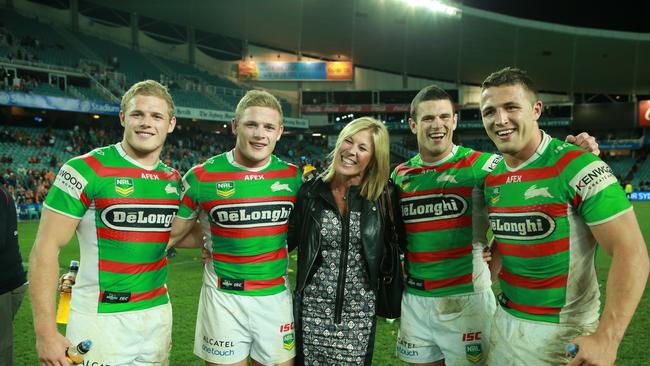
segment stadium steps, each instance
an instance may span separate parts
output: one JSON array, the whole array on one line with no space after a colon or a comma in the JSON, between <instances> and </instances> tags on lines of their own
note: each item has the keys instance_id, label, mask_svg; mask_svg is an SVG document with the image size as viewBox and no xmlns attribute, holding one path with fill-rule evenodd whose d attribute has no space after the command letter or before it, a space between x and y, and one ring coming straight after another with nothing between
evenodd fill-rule
<instances>
[{"instance_id":1,"label":"stadium steps","mask_svg":"<svg viewBox=\"0 0 650 366\"><path fill-rule=\"evenodd\" d=\"M62 38L75 48L76 48L81 55L91 60L103 63L102 58L90 48L87 46L67 30L61 27L54 27L54 29L58 34Z\"/></svg>"}]
</instances>

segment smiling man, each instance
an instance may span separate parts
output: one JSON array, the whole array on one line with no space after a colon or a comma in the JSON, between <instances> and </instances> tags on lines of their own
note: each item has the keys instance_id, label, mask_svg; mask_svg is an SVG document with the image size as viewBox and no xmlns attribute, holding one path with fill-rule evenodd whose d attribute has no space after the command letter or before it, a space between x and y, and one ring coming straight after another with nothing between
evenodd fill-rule
<instances>
[{"instance_id":1,"label":"smiling man","mask_svg":"<svg viewBox=\"0 0 650 366\"><path fill-rule=\"evenodd\" d=\"M490 324L496 308L496 301L491 288L490 273L487 265L480 257L486 245L486 234L488 227L487 213L483 193L485 178L501 159L498 155L478 152L466 147L455 145L452 141L458 123L451 95L433 84L421 90L412 101L409 123L412 133L417 136L419 154L396 168L392 176L398 189L405 235L403 239L407 285L403 300L397 351L399 358L414 365L484 365L489 352ZM593 151L598 151L594 138L584 133L574 137L568 135L567 139Z\"/></svg>"},{"instance_id":2,"label":"smiling man","mask_svg":"<svg viewBox=\"0 0 650 366\"><path fill-rule=\"evenodd\" d=\"M183 179L182 203L173 225L171 245L183 246L187 243L176 240L186 236L199 218L212 260L205 265L203 286L200 297L195 337L194 353L205 361L207 365L246 365L249 355L254 364L291 365L295 355L294 328L291 297L286 275L288 263L286 240L289 215L294 205L296 195L301 183L301 175L296 166L284 162L272 154L276 144L283 132L282 109L276 98L265 91L251 90L239 101L232 124L232 131L236 138L235 149L213 157L190 170Z\"/></svg>"},{"instance_id":3,"label":"smiling man","mask_svg":"<svg viewBox=\"0 0 650 366\"><path fill-rule=\"evenodd\" d=\"M646 283L649 268L648 253L633 210L611 169L596 156L549 136L539 129L538 122L542 108L534 83L523 70L506 68L492 74L483 82L480 105L485 131L505 157L486 178L485 192L490 224L494 233L497 249L503 259L499 277L502 292L499 296L500 306L493 321L489 365L614 365L619 344L638 304ZM608 276L605 307L599 323L600 292L594 265L594 259L597 243L613 258ZM577 344L580 350L573 361L564 354L569 342Z\"/></svg>"},{"instance_id":4,"label":"smiling man","mask_svg":"<svg viewBox=\"0 0 650 366\"><path fill-rule=\"evenodd\" d=\"M119 118L124 130L123 140L113 145L96 149L85 155L71 159L61 168L46 199L36 239L30 257L30 289L38 354L42 365L68 365L65 355L65 348L89 338L93 343L93 348L85 357L86 364L130 364L166 365L171 345L172 315L166 285L168 271L165 250L170 234L172 220L179 207L179 173L158 160L166 137L175 128L174 104L166 88L155 81L149 80L134 84L123 96ZM59 250L71 240L76 230L79 241L81 261L73 295L65 339L57 330L54 317L55 299L59 267L58 258Z\"/></svg>"}]
</instances>

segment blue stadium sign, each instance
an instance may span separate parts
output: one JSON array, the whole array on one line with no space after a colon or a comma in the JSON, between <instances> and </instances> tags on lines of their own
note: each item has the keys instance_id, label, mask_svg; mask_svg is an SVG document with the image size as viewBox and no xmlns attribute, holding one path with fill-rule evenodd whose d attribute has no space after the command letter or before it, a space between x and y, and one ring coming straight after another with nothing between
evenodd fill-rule
<instances>
[{"instance_id":1,"label":"blue stadium sign","mask_svg":"<svg viewBox=\"0 0 650 366\"><path fill-rule=\"evenodd\" d=\"M629 200L632 201L650 201L650 192L646 191L635 191L630 193Z\"/></svg>"}]
</instances>

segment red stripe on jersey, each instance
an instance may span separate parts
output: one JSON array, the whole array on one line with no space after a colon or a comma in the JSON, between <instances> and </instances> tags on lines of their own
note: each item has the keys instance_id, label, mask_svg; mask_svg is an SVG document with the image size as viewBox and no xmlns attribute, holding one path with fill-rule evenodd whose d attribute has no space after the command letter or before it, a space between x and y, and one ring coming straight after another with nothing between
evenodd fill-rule
<instances>
[{"instance_id":1,"label":"red stripe on jersey","mask_svg":"<svg viewBox=\"0 0 650 366\"><path fill-rule=\"evenodd\" d=\"M510 244L497 241L496 243L498 251L503 255L510 256L529 258L546 256L569 250L569 238L563 238L561 239L545 243L533 244Z\"/></svg>"},{"instance_id":2,"label":"red stripe on jersey","mask_svg":"<svg viewBox=\"0 0 650 366\"><path fill-rule=\"evenodd\" d=\"M202 202L201 205L207 212L213 207L217 205L221 205L243 203L263 203L281 201L289 201L295 203L296 197L295 195L291 196L270 196L250 198L219 199Z\"/></svg>"},{"instance_id":3,"label":"red stripe on jersey","mask_svg":"<svg viewBox=\"0 0 650 366\"><path fill-rule=\"evenodd\" d=\"M505 306L525 313L540 315L558 314L562 309L558 307L540 306L533 306L517 304L508 299Z\"/></svg>"},{"instance_id":4,"label":"red stripe on jersey","mask_svg":"<svg viewBox=\"0 0 650 366\"><path fill-rule=\"evenodd\" d=\"M425 290L435 289L461 285L469 283L472 281L472 273L468 273L468 274L450 278L442 280L424 280L424 286Z\"/></svg>"},{"instance_id":5,"label":"red stripe on jersey","mask_svg":"<svg viewBox=\"0 0 650 366\"><path fill-rule=\"evenodd\" d=\"M197 206L196 202L189 197L188 195L184 195L181 201L183 205L184 205L189 208L193 211L196 210Z\"/></svg>"},{"instance_id":6,"label":"red stripe on jersey","mask_svg":"<svg viewBox=\"0 0 650 366\"><path fill-rule=\"evenodd\" d=\"M225 262L230 263L245 264L265 262L277 260L287 257L287 249L284 247L277 250L270 252L257 255L241 256L219 253L213 253L212 258L217 261Z\"/></svg>"},{"instance_id":7,"label":"red stripe on jersey","mask_svg":"<svg viewBox=\"0 0 650 366\"><path fill-rule=\"evenodd\" d=\"M406 231L410 233L415 232L425 232L443 230L447 229L460 228L468 226L472 224L472 216L463 216L463 217L451 219L426 221L427 222L409 223L405 224Z\"/></svg>"},{"instance_id":8,"label":"red stripe on jersey","mask_svg":"<svg viewBox=\"0 0 650 366\"><path fill-rule=\"evenodd\" d=\"M506 184L511 177L516 176L520 176L521 180L517 179L516 182L528 182L555 177L563 171L563 169L574 159L587 151L582 150L573 150L566 153L553 165L542 168L536 168L524 169L514 172L507 172L495 175L487 175L485 183L487 187L488 187Z\"/></svg>"},{"instance_id":9,"label":"red stripe on jersey","mask_svg":"<svg viewBox=\"0 0 650 366\"><path fill-rule=\"evenodd\" d=\"M179 199L159 199L137 198L96 198L95 201L96 207L99 209L105 208L112 205L123 204L131 204L154 205L158 204L163 205L179 205Z\"/></svg>"},{"instance_id":10,"label":"red stripe on jersey","mask_svg":"<svg viewBox=\"0 0 650 366\"><path fill-rule=\"evenodd\" d=\"M511 213L542 212L553 217L562 217L567 215L567 211L568 207L566 203L559 203L557 204L540 204L524 206L506 207L489 207L488 210L489 213Z\"/></svg>"},{"instance_id":11,"label":"red stripe on jersey","mask_svg":"<svg viewBox=\"0 0 650 366\"><path fill-rule=\"evenodd\" d=\"M88 197L85 192L82 192L80 196L80 200L85 207L89 207L91 203L91 201Z\"/></svg>"},{"instance_id":12,"label":"red stripe on jersey","mask_svg":"<svg viewBox=\"0 0 650 366\"><path fill-rule=\"evenodd\" d=\"M97 235L99 239L106 239L110 240L130 242L153 243L159 244L160 243L166 243L169 241L170 231L164 232L149 232L127 231L121 231L108 228L97 228Z\"/></svg>"},{"instance_id":13,"label":"red stripe on jersey","mask_svg":"<svg viewBox=\"0 0 650 366\"><path fill-rule=\"evenodd\" d=\"M447 259L452 259L462 257L472 253L473 246L470 244L465 246L457 248L445 250L426 252L406 252L406 259L411 262L435 262Z\"/></svg>"},{"instance_id":14,"label":"red stripe on jersey","mask_svg":"<svg viewBox=\"0 0 650 366\"><path fill-rule=\"evenodd\" d=\"M167 287L161 287L150 291L139 293L131 293L130 297L129 302L136 302L151 299L163 295L167 293ZM101 302L105 291L100 291L99 296L99 301Z\"/></svg>"},{"instance_id":15,"label":"red stripe on jersey","mask_svg":"<svg viewBox=\"0 0 650 366\"><path fill-rule=\"evenodd\" d=\"M411 175L420 174L431 170L439 172L449 169L456 168L456 169L469 167L473 165L479 157L481 153L477 152L474 152L468 156L461 159L455 162L444 163L440 165L431 166L413 167L408 166L403 163L399 165L396 169L396 175L399 176L407 174Z\"/></svg>"},{"instance_id":16,"label":"red stripe on jersey","mask_svg":"<svg viewBox=\"0 0 650 366\"><path fill-rule=\"evenodd\" d=\"M419 196L431 194L456 194L462 197L468 197L472 194L473 187L452 187L448 188L440 188L425 190L420 190L412 192L404 192L400 191L399 194L400 198Z\"/></svg>"},{"instance_id":17,"label":"red stripe on jersey","mask_svg":"<svg viewBox=\"0 0 650 366\"><path fill-rule=\"evenodd\" d=\"M514 274L502 269L499 274L499 278L510 284L510 285L528 289L540 289L561 288L566 287L568 274L559 275L546 278L533 278Z\"/></svg>"},{"instance_id":18,"label":"red stripe on jersey","mask_svg":"<svg viewBox=\"0 0 650 366\"><path fill-rule=\"evenodd\" d=\"M205 170L204 164L195 167L194 171L195 175L200 182L217 182L222 181L243 180L272 179L289 178L296 177L296 166L290 164L286 169L276 170L272 170L257 172L241 171L243 172L209 172Z\"/></svg>"},{"instance_id":19,"label":"red stripe on jersey","mask_svg":"<svg viewBox=\"0 0 650 366\"><path fill-rule=\"evenodd\" d=\"M278 278L267 280L244 280L244 291L249 290L255 290L267 288L275 286L285 284L285 277L278 277Z\"/></svg>"},{"instance_id":20,"label":"red stripe on jersey","mask_svg":"<svg viewBox=\"0 0 650 366\"><path fill-rule=\"evenodd\" d=\"M225 237L232 238L247 238L267 236L282 234L286 233L288 229L288 224L264 227L242 228L223 228L215 225L211 225L211 234L215 236Z\"/></svg>"},{"instance_id":21,"label":"red stripe on jersey","mask_svg":"<svg viewBox=\"0 0 650 366\"><path fill-rule=\"evenodd\" d=\"M82 158L98 176L105 177L122 177L141 178L155 180L173 180L177 181L180 179L180 175L176 170L168 171L148 170L140 168L114 167L105 166L95 157L91 155L87 155L82 157Z\"/></svg>"},{"instance_id":22,"label":"red stripe on jersey","mask_svg":"<svg viewBox=\"0 0 650 366\"><path fill-rule=\"evenodd\" d=\"M577 208L581 205L582 201L582 197L580 194L576 193L574 197L572 199L572 207Z\"/></svg>"},{"instance_id":23,"label":"red stripe on jersey","mask_svg":"<svg viewBox=\"0 0 650 366\"><path fill-rule=\"evenodd\" d=\"M155 262L149 263L129 263L106 260L99 260L99 270L107 272L119 273L124 274L135 274L154 271L163 268L167 265L167 258L163 256L163 258Z\"/></svg>"}]
</instances>

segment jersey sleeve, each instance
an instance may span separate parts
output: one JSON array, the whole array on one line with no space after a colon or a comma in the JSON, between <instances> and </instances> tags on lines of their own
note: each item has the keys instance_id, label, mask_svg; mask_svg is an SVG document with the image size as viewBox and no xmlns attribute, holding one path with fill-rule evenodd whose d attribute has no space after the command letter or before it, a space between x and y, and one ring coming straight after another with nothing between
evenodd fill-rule
<instances>
[{"instance_id":1,"label":"jersey sleeve","mask_svg":"<svg viewBox=\"0 0 650 366\"><path fill-rule=\"evenodd\" d=\"M475 164L472 165L472 170L474 175L475 181L474 186L483 189L485 181L486 176L493 171L496 166L503 158L502 156L496 154L486 153L480 153L480 154Z\"/></svg>"},{"instance_id":2,"label":"jersey sleeve","mask_svg":"<svg viewBox=\"0 0 650 366\"><path fill-rule=\"evenodd\" d=\"M573 206L584 219L588 225L597 225L608 221L618 216L631 208L631 204L626 197L622 188L612 170L607 164L591 153L582 153L567 165L563 173L569 176L569 191Z\"/></svg>"},{"instance_id":3,"label":"jersey sleeve","mask_svg":"<svg viewBox=\"0 0 650 366\"><path fill-rule=\"evenodd\" d=\"M195 169L191 169L188 173L186 173L181 182L181 193L180 198L181 200L177 216L183 219L192 219L196 218L200 209L199 202L199 194L200 182L196 175Z\"/></svg>"},{"instance_id":4,"label":"jersey sleeve","mask_svg":"<svg viewBox=\"0 0 650 366\"><path fill-rule=\"evenodd\" d=\"M48 194L44 203L45 207L58 213L77 219L81 219L90 206L93 198L93 187L95 180L96 174L85 162L82 158L76 158L69 161L61 167Z\"/></svg>"}]
</instances>

